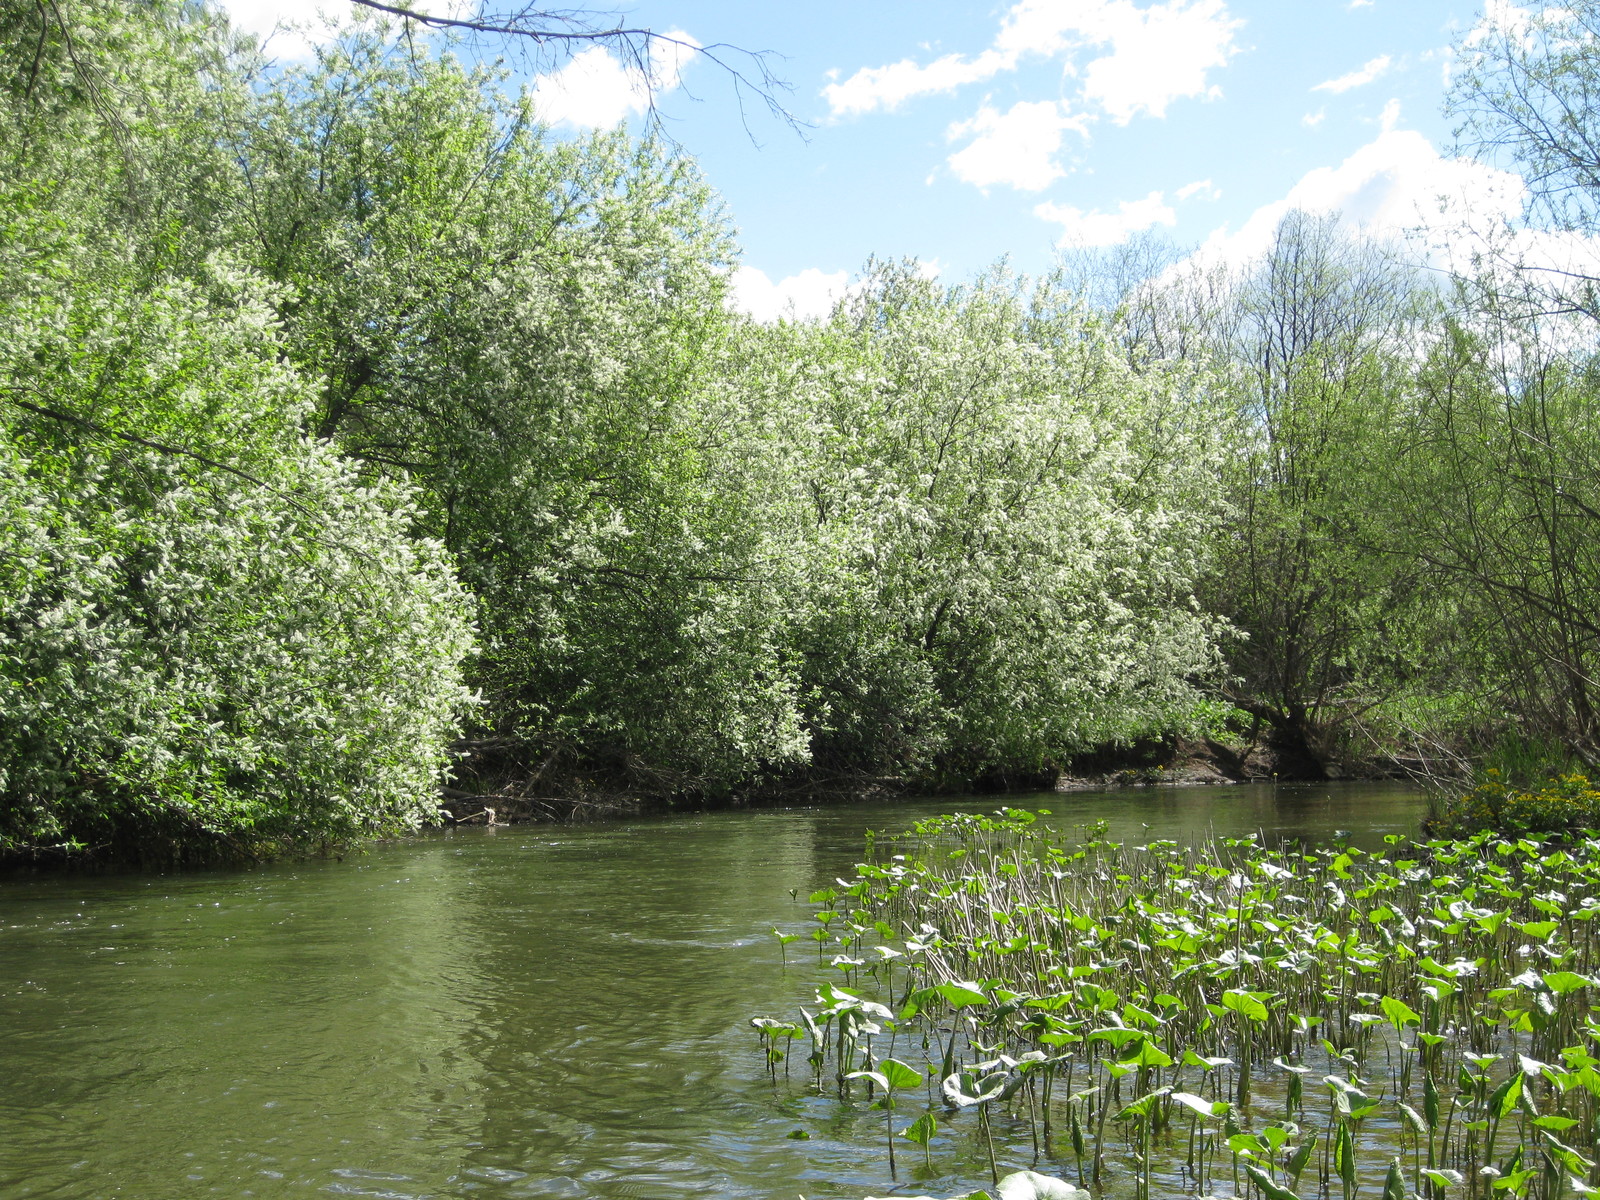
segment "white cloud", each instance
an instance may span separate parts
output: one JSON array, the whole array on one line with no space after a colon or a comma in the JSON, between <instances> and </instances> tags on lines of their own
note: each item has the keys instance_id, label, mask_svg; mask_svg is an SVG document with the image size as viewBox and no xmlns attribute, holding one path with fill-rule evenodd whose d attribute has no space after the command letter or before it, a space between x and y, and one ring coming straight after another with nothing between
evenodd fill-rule
<instances>
[{"instance_id":1,"label":"white cloud","mask_svg":"<svg viewBox=\"0 0 1600 1200\"><path fill-rule=\"evenodd\" d=\"M1347 10L1353 11L1362 8L1374 6L1374 0L1351 0L1347 5Z\"/></svg>"},{"instance_id":2,"label":"white cloud","mask_svg":"<svg viewBox=\"0 0 1600 1200\"><path fill-rule=\"evenodd\" d=\"M1153 191L1142 199L1121 202L1116 213L1090 212L1049 202L1042 203L1034 208L1035 216L1064 226L1058 245L1065 247L1105 247L1124 243L1134 234L1158 225L1173 226L1176 221L1175 211L1167 205L1161 192Z\"/></svg>"},{"instance_id":3,"label":"white cloud","mask_svg":"<svg viewBox=\"0 0 1600 1200\"><path fill-rule=\"evenodd\" d=\"M1213 185L1212 179L1208 179L1192 182L1178 189L1176 193L1177 199L1181 202L1197 197L1206 201L1214 201L1220 199L1221 191Z\"/></svg>"},{"instance_id":4,"label":"white cloud","mask_svg":"<svg viewBox=\"0 0 1600 1200\"><path fill-rule=\"evenodd\" d=\"M993 51L986 51L973 59L954 54L944 56L924 66L907 59L886 66L859 70L843 83L831 83L822 90L834 115L853 115L881 108L892 110L911 97L932 93L949 92L966 83L982 81L1016 65Z\"/></svg>"},{"instance_id":5,"label":"white cloud","mask_svg":"<svg viewBox=\"0 0 1600 1200\"><path fill-rule=\"evenodd\" d=\"M536 114L543 122L609 129L632 115L642 115L649 107L653 91L657 96L678 87L682 70L700 43L682 30L671 30L652 43L648 75L631 64L625 64L603 46L592 46L577 53L558 70L538 77L531 90Z\"/></svg>"},{"instance_id":6,"label":"white cloud","mask_svg":"<svg viewBox=\"0 0 1600 1200\"><path fill-rule=\"evenodd\" d=\"M731 276L730 307L766 324L782 319L803 319L828 317L838 302L859 295L868 281L859 278L852 280L847 271L825 272L811 267L775 283L760 269L741 265ZM945 268L938 259L916 261L913 265L917 276L930 282L939 279Z\"/></svg>"},{"instance_id":7,"label":"white cloud","mask_svg":"<svg viewBox=\"0 0 1600 1200\"><path fill-rule=\"evenodd\" d=\"M1320 167L1304 175L1282 199L1258 208L1237 231L1219 228L1203 244L1198 254L1207 261L1245 262L1267 250L1278 222L1293 208L1316 213L1340 213L1344 222L1379 236L1401 236L1416 230L1438 234L1463 228L1467 223L1492 224L1516 218L1521 211L1526 190L1520 177L1474 160L1442 157L1420 132L1390 128L1335 167Z\"/></svg>"},{"instance_id":8,"label":"white cloud","mask_svg":"<svg viewBox=\"0 0 1600 1200\"><path fill-rule=\"evenodd\" d=\"M653 84L660 93L672 90L680 85L684 69L696 56L702 45L700 41L682 29L672 28L650 42L650 76Z\"/></svg>"},{"instance_id":9,"label":"white cloud","mask_svg":"<svg viewBox=\"0 0 1600 1200\"><path fill-rule=\"evenodd\" d=\"M234 28L254 35L263 43L268 53L287 60L299 60L311 57L314 46L330 40L333 29L320 18L324 11L341 15L344 6L324 0L219 0Z\"/></svg>"},{"instance_id":10,"label":"white cloud","mask_svg":"<svg viewBox=\"0 0 1600 1200\"><path fill-rule=\"evenodd\" d=\"M1335 94L1340 94L1372 82L1387 72L1392 64L1392 58L1388 55L1382 55L1368 61L1359 69L1315 85L1309 90L1316 91L1326 91Z\"/></svg>"},{"instance_id":11,"label":"white cloud","mask_svg":"<svg viewBox=\"0 0 1600 1200\"><path fill-rule=\"evenodd\" d=\"M1307 113L1302 116L1301 120L1301 124L1308 128L1315 128L1323 122L1326 116L1326 109L1323 108L1314 113Z\"/></svg>"},{"instance_id":12,"label":"white cloud","mask_svg":"<svg viewBox=\"0 0 1600 1200\"><path fill-rule=\"evenodd\" d=\"M808 318L828 315L837 301L849 293L849 274L845 271L827 273L812 267L775 283L760 269L741 265L733 274L731 302L733 308L749 315L759 321L769 323L785 317Z\"/></svg>"},{"instance_id":13,"label":"white cloud","mask_svg":"<svg viewBox=\"0 0 1600 1200\"><path fill-rule=\"evenodd\" d=\"M1515 38L1526 37L1535 14L1529 9L1506 0L1485 0L1483 10L1477 23L1464 38L1462 44L1469 50L1480 45L1488 38L1499 35Z\"/></svg>"},{"instance_id":14,"label":"white cloud","mask_svg":"<svg viewBox=\"0 0 1600 1200\"><path fill-rule=\"evenodd\" d=\"M1057 2L1052 6L1077 14L1074 27L1088 39L1111 48L1111 52L1090 62L1084 72L1084 97L1123 125L1141 112L1160 118L1174 99L1194 97L1210 98L1219 93L1206 80L1211 69L1224 67L1235 51L1232 38L1241 23L1229 17L1223 0L1177 0L1142 10L1123 0L1100 4L1098 10Z\"/></svg>"},{"instance_id":15,"label":"white cloud","mask_svg":"<svg viewBox=\"0 0 1600 1200\"><path fill-rule=\"evenodd\" d=\"M639 71L630 71L604 47L594 46L575 55L557 71L539 77L531 90L535 111L540 119L552 124L565 123L579 126L612 127L630 116L645 113L649 100L648 82Z\"/></svg>"},{"instance_id":16,"label":"white cloud","mask_svg":"<svg viewBox=\"0 0 1600 1200\"><path fill-rule=\"evenodd\" d=\"M1055 160L1066 130L1086 131L1083 120L1068 115L1065 105L1053 101L1019 102L1004 114L985 104L973 118L951 125L946 136L951 140L975 134L971 144L950 156L947 162L960 180L985 188L999 183L1024 191L1039 191L1067 173Z\"/></svg>"},{"instance_id":17,"label":"white cloud","mask_svg":"<svg viewBox=\"0 0 1600 1200\"><path fill-rule=\"evenodd\" d=\"M1397 127L1400 117L1400 101L1396 98L1391 98L1386 104L1379 118L1380 127L1385 132L1389 132Z\"/></svg>"},{"instance_id":18,"label":"white cloud","mask_svg":"<svg viewBox=\"0 0 1600 1200\"><path fill-rule=\"evenodd\" d=\"M893 108L916 95L947 91L1012 70L1027 56L1051 57L1103 50L1085 64L1069 63L1069 73L1082 77L1082 98L1121 124L1142 112L1161 117L1174 99L1215 94L1207 73L1226 64L1236 51L1232 38L1242 23L1230 16L1224 0L1171 0L1141 8L1131 0L1019 0L1006 13L992 46L975 56L948 54L923 67L908 59L886 66L859 70L842 83L831 83L822 91L835 117Z\"/></svg>"},{"instance_id":19,"label":"white cloud","mask_svg":"<svg viewBox=\"0 0 1600 1200\"><path fill-rule=\"evenodd\" d=\"M1469 65L1484 52L1486 43L1499 39L1525 50L1533 50L1532 28L1536 13L1509 0L1484 0L1483 9L1476 22L1461 39L1458 46L1446 46L1435 52L1442 61L1441 71L1443 84L1447 90L1452 86L1459 58ZM1569 13L1565 8L1552 7L1545 10L1547 15L1559 21Z\"/></svg>"}]
</instances>

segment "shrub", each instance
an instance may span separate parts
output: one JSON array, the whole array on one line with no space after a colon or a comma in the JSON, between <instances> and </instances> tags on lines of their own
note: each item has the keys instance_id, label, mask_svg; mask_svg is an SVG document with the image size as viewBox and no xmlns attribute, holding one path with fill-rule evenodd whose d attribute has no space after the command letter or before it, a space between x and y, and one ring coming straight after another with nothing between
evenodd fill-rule
<instances>
[{"instance_id":1,"label":"shrub","mask_svg":"<svg viewBox=\"0 0 1600 1200\"><path fill-rule=\"evenodd\" d=\"M468 604L440 546L412 538L408 495L400 486L363 484L347 460L302 432L311 389L279 360L280 344L257 280L219 264L196 283L145 273L114 254L54 240L13 204L18 220L0 232L0 262L15 285L0 301L0 855L101 851L103 856L162 862L255 857L271 848L407 829L434 813L446 746L465 698L460 666L472 643Z\"/></svg>"},{"instance_id":2,"label":"shrub","mask_svg":"<svg viewBox=\"0 0 1600 1200\"><path fill-rule=\"evenodd\" d=\"M1507 782L1497 768L1489 768L1479 784L1464 795L1450 800L1429 822L1429 832L1438 836L1464 836L1484 829L1515 834L1564 832L1600 828L1600 789L1586 775L1576 772L1563 773L1527 789Z\"/></svg>"}]
</instances>

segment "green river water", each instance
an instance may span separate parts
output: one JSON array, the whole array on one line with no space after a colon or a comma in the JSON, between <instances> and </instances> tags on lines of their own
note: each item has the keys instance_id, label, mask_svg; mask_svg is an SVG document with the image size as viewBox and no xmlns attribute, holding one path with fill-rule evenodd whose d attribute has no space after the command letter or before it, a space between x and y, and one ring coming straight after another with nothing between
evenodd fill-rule
<instances>
[{"instance_id":1,"label":"green river water","mask_svg":"<svg viewBox=\"0 0 1600 1200\"><path fill-rule=\"evenodd\" d=\"M240 872L153 876L10 878L0 890L0 1197L187 1199L191 1197L857 1197L891 1193L878 1113L806 1092L803 1062L789 1087L768 1081L748 1018L758 1014L793 1018L819 976L811 941L795 941L785 970L772 927L803 934L811 928L806 893L850 872L868 829L895 830L936 811L1048 806L1064 827L1104 818L1117 838L1195 840L1211 831L1319 838L1347 829L1360 844L1417 829L1424 798L1394 785L1181 788L717 814L593 826L460 830L383 846L346 860L288 864ZM988 1166L960 1121L938 1139L935 1174L902 1169L899 1191L948 1193L983 1184ZM995 1125L1002 1161L1027 1166L1026 1134Z\"/></svg>"}]
</instances>

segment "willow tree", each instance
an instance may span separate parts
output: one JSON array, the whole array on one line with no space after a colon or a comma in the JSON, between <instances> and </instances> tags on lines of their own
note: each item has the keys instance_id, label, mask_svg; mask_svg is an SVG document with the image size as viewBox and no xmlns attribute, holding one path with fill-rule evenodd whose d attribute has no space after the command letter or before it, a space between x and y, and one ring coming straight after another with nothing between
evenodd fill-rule
<instances>
[{"instance_id":1,"label":"willow tree","mask_svg":"<svg viewBox=\"0 0 1600 1200\"><path fill-rule=\"evenodd\" d=\"M1464 151L1518 173L1527 186L1525 215L1531 227L1593 237L1600 232L1600 123L1600 5L1593 0L1531 8L1509 7L1489 11L1459 44L1445 113L1457 119L1456 135ZM1500 297L1503 301L1520 291L1546 312L1573 312L1600 320L1600 266L1593 253L1572 242L1548 246L1546 253L1529 253L1528 239L1484 238L1496 277L1516 276L1518 284ZM1480 236L1496 232L1479 228Z\"/></svg>"},{"instance_id":2,"label":"willow tree","mask_svg":"<svg viewBox=\"0 0 1600 1200\"><path fill-rule=\"evenodd\" d=\"M1401 449L1404 467L1389 494L1406 549L1452 598L1463 679L1475 695L1479 728L1489 741L1508 736L1534 753L1557 762L1572 753L1592 763L1600 758L1600 644L1600 430L1596 415L1600 368L1592 354L1576 355L1560 345L1574 336L1569 321L1530 321L1525 303L1508 313L1476 307L1455 317L1418 374L1413 410Z\"/></svg>"},{"instance_id":3,"label":"willow tree","mask_svg":"<svg viewBox=\"0 0 1600 1200\"><path fill-rule=\"evenodd\" d=\"M1592 763L1600 758L1600 696L1595 685L1600 624L1593 548L1600 540L1600 477L1594 416L1600 341L1600 262L1594 240L1600 233L1600 6L1590 0L1490 13L1461 41L1448 107L1464 149L1519 173L1527 185L1525 212L1500 228L1474 229L1481 251L1460 283L1455 321L1424 372L1419 427L1433 485L1449 502L1450 519L1419 540L1429 558L1472 603L1474 642L1485 665L1484 692L1499 703L1502 727L1561 756L1572 752ZM1415 519L1425 527L1427 508L1418 506Z\"/></svg>"},{"instance_id":4,"label":"willow tree","mask_svg":"<svg viewBox=\"0 0 1600 1200\"><path fill-rule=\"evenodd\" d=\"M1423 319L1432 302L1390 250L1342 232L1335 218L1293 213L1283 220L1267 253L1245 272L1233 299L1237 314L1229 338L1218 347L1231 377L1233 451L1227 475L1231 514L1219 542L1217 574L1208 586L1208 601L1245 635L1231 649L1231 700L1274 732L1280 747L1313 772L1342 755L1354 721L1391 698L1421 671L1430 634L1423 608L1423 576L1391 541L1383 504Z\"/></svg>"}]
</instances>

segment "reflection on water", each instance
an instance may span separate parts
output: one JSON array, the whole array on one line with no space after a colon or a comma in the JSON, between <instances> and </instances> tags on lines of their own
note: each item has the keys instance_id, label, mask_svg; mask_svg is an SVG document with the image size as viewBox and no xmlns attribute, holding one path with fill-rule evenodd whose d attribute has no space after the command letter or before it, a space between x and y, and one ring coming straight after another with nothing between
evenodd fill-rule
<instances>
[{"instance_id":1,"label":"reflection on water","mask_svg":"<svg viewBox=\"0 0 1600 1200\"><path fill-rule=\"evenodd\" d=\"M892 830L937 810L997 808L989 798L673 818L580 829L471 830L420 838L353 859L184 876L14 880L0 885L0 1196L174 1200L205 1196L540 1197L856 1197L890 1190L878 1140L881 1117L769 1085L746 1020L756 1013L792 1015L815 977L801 940L784 972L772 928L807 930L806 893L850 870L867 829ZM1387 785L1180 788L1005 799L1006 804L1049 807L1062 827L1105 819L1113 837L1135 841L1263 831L1268 838L1321 838L1346 829L1363 845L1415 829L1423 808L1419 794ZM974 1149L952 1141L937 1159L943 1172L902 1191L949 1190L982 1174Z\"/></svg>"}]
</instances>

